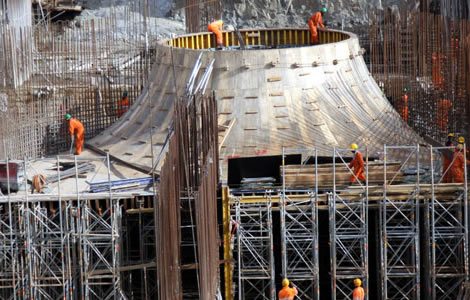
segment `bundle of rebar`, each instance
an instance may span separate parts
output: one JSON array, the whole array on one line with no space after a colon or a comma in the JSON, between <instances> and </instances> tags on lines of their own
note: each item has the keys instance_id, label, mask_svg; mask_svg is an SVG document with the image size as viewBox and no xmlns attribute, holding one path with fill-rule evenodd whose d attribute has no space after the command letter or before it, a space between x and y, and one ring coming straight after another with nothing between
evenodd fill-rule
<instances>
[{"instance_id":1,"label":"bundle of rebar","mask_svg":"<svg viewBox=\"0 0 470 300\"><path fill-rule=\"evenodd\" d=\"M217 108L214 95L207 97L202 96L205 83L200 81L194 92L190 81L187 95L175 103L174 130L169 140L168 152L163 166L161 170L159 196L157 208L157 248L158 275L160 279L160 299L182 299L187 291L193 292L196 283L199 299L215 299L217 290L219 258L218 248L217 209L216 193L218 180L218 153ZM193 246L194 256L190 256L195 260L186 263L187 267L181 268L182 234L180 230L182 226L181 214L183 209L186 217L184 226L190 228L190 237L185 237L185 243ZM183 270L191 276L196 275L196 282L180 282ZM206 68L206 75L201 78L210 78Z\"/></svg>"},{"instance_id":2,"label":"bundle of rebar","mask_svg":"<svg viewBox=\"0 0 470 300\"><path fill-rule=\"evenodd\" d=\"M71 167L65 170L55 174L46 178L47 183L54 183L60 180L63 180L69 178L74 177L77 175L79 175L94 172L95 170L95 166L93 163L89 162L80 162L75 166Z\"/></svg>"}]
</instances>

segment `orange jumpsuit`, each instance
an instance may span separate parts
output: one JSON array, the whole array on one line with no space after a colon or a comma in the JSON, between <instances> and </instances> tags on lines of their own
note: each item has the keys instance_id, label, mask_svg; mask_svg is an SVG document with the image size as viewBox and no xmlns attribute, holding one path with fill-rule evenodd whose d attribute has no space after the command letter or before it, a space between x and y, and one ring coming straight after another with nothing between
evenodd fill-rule
<instances>
[{"instance_id":1,"label":"orange jumpsuit","mask_svg":"<svg viewBox=\"0 0 470 300\"><path fill-rule=\"evenodd\" d=\"M128 97L127 96L122 98L118 101L117 116L120 117L129 109L130 105Z\"/></svg>"},{"instance_id":2,"label":"orange jumpsuit","mask_svg":"<svg viewBox=\"0 0 470 300\"><path fill-rule=\"evenodd\" d=\"M437 112L436 120L438 127L443 131L447 131L448 128L447 128L449 116L449 110L452 106L452 102L450 100L446 99L440 99L437 106L437 109L436 114Z\"/></svg>"},{"instance_id":3,"label":"orange jumpsuit","mask_svg":"<svg viewBox=\"0 0 470 300\"><path fill-rule=\"evenodd\" d=\"M464 177L464 173L465 163L464 158L463 151L457 149L454 153L454 160L453 164L451 168L453 180L454 183L463 183L465 178Z\"/></svg>"},{"instance_id":4,"label":"orange jumpsuit","mask_svg":"<svg viewBox=\"0 0 470 300\"><path fill-rule=\"evenodd\" d=\"M360 181L364 181L366 180L365 176L364 167L364 162L362 154L358 151L357 150L353 159L350 163L349 166L353 171L354 175L351 175L350 180L351 184L352 183L356 182L356 178L360 180Z\"/></svg>"},{"instance_id":5,"label":"orange jumpsuit","mask_svg":"<svg viewBox=\"0 0 470 300\"><path fill-rule=\"evenodd\" d=\"M218 20L213 22L208 25L208 30L209 32L213 32L216 36L216 40L217 46L223 46L223 35L222 37L223 22L222 20Z\"/></svg>"},{"instance_id":6,"label":"orange jumpsuit","mask_svg":"<svg viewBox=\"0 0 470 300\"><path fill-rule=\"evenodd\" d=\"M405 94L401 97L401 101L399 101L398 106L397 108L400 115L405 122L408 122L408 96L409 95Z\"/></svg>"},{"instance_id":7,"label":"orange jumpsuit","mask_svg":"<svg viewBox=\"0 0 470 300\"><path fill-rule=\"evenodd\" d=\"M295 288L296 287L292 288L286 286L281 289L278 294L279 300L293 300L298 293L297 289Z\"/></svg>"},{"instance_id":8,"label":"orange jumpsuit","mask_svg":"<svg viewBox=\"0 0 470 300\"><path fill-rule=\"evenodd\" d=\"M308 21L308 25L310 30L311 36L311 43L313 44L317 44L319 43L318 34L317 28L320 27L320 28L324 28L326 26L324 26L321 12L316 12L316 13L312 15L310 19Z\"/></svg>"},{"instance_id":9,"label":"orange jumpsuit","mask_svg":"<svg viewBox=\"0 0 470 300\"><path fill-rule=\"evenodd\" d=\"M75 154L78 155L82 152L83 147L84 143L85 130L83 124L78 120L72 117L69 121L69 132L71 137L75 136Z\"/></svg>"},{"instance_id":10,"label":"orange jumpsuit","mask_svg":"<svg viewBox=\"0 0 470 300\"><path fill-rule=\"evenodd\" d=\"M442 175L443 173L442 182L445 183L451 183L452 181L452 171L449 167L452 162L453 156L452 150L450 149L444 149L442 156ZM446 147L452 147L453 145L452 141L447 141L446 143Z\"/></svg>"},{"instance_id":11,"label":"orange jumpsuit","mask_svg":"<svg viewBox=\"0 0 470 300\"><path fill-rule=\"evenodd\" d=\"M433 84L437 89L441 89L443 88L444 80L442 75L441 68L442 54L434 52L433 54L432 52L432 78Z\"/></svg>"},{"instance_id":12,"label":"orange jumpsuit","mask_svg":"<svg viewBox=\"0 0 470 300\"><path fill-rule=\"evenodd\" d=\"M352 299L355 300L364 300L365 295L364 294L364 289L361 287L357 287L353 290Z\"/></svg>"}]
</instances>

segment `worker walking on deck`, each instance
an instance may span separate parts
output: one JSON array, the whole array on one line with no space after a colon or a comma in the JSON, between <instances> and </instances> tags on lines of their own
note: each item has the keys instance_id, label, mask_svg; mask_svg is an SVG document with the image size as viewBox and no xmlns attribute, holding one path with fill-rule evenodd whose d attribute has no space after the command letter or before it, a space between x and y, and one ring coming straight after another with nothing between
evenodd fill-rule
<instances>
[{"instance_id":1,"label":"worker walking on deck","mask_svg":"<svg viewBox=\"0 0 470 300\"><path fill-rule=\"evenodd\" d=\"M442 182L445 183L451 183L452 181L452 173L450 167L451 163L452 163L454 151L451 149L444 149L442 155L442 175L443 173ZM449 133L445 145L447 147L453 147L454 145L453 141L454 137L454 133Z\"/></svg>"},{"instance_id":2,"label":"worker walking on deck","mask_svg":"<svg viewBox=\"0 0 470 300\"><path fill-rule=\"evenodd\" d=\"M464 137L459 137L457 147L454 153L453 162L451 168L452 174L452 178L454 183L463 183L465 179L465 160L463 150L464 152L464 147L465 141Z\"/></svg>"},{"instance_id":3,"label":"worker walking on deck","mask_svg":"<svg viewBox=\"0 0 470 300\"><path fill-rule=\"evenodd\" d=\"M127 91L125 91L122 96L122 97L118 102L116 115L119 117L120 117L127 112L130 106L130 104Z\"/></svg>"},{"instance_id":4,"label":"worker walking on deck","mask_svg":"<svg viewBox=\"0 0 470 300\"><path fill-rule=\"evenodd\" d=\"M352 152L354 155L353 160L350 162L349 167L352 170L353 174L350 178L350 182L352 183L356 182L356 180L363 182L366 180L364 169L364 162L363 157L360 151L358 151L358 145L354 143L350 146Z\"/></svg>"},{"instance_id":5,"label":"worker walking on deck","mask_svg":"<svg viewBox=\"0 0 470 300\"><path fill-rule=\"evenodd\" d=\"M216 39L217 49L221 50L224 46L223 42L223 38L222 31L224 23L223 20L218 20L213 22L208 25L208 31L214 33L216 37Z\"/></svg>"},{"instance_id":6,"label":"worker walking on deck","mask_svg":"<svg viewBox=\"0 0 470 300\"><path fill-rule=\"evenodd\" d=\"M325 28L325 26L323 22L323 17L326 12L327 12L327 8L326 7L322 7L320 11L313 14L308 21L308 25L310 30L311 37L310 41L312 45L318 44L319 43L318 32L318 28Z\"/></svg>"},{"instance_id":7,"label":"worker walking on deck","mask_svg":"<svg viewBox=\"0 0 470 300\"><path fill-rule=\"evenodd\" d=\"M75 155L80 155L81 151L82 153L84 143L85 131L83 124L77 119L72 117L68 112L65 116L65 118L68 122L69 131L72 141L72 145L75 140Z\"/></svg>"},{"instance_id":8,"label":"worker walking on deck","mask_svg":"<svg viewBox=\"0 0 470 300\"><path fill-rule=\"evenodd\" d=\"M293 300L298 293L298 292L295 286L291 287L289 286L292 285L287 278L284 278L282 281L282 288L279 292L278 294L279 300Z\"/></svg>"},{"instance_id":9,"label":"worker walking on deck","mask_svg":"<svg viewBox=\"0 0 470 300\"><path fill-rule=\"evenodd\" d=\"M362 287L362 283L361 279L357 278L353 281L355 287L354 291L353 289L352 298L354 300L364 300L365 296L365 293L363 288Z\"/></svg>"}]
</instances>

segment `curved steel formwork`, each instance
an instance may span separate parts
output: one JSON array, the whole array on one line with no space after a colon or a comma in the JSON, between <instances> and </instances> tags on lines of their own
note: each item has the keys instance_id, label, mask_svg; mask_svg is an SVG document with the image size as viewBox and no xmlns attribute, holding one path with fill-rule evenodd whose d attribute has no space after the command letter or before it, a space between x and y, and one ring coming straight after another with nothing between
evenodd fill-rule
<instances>
[{"instance_id":1,"label":"curved steel formwork","mask_svg":"<svg viewBox=\"0 0 470 300\"><path fill-rule=\"evenodd\" d=\"M181 96L192 73L193 67L202 52L202 66L215 58L214 70L208 88L215 91L218 107L219 140L220 158L226 162L227 158L263 155L280 155L283 147L295 148L318 149L318 155L330 155L331 147L346 147L351 143L368 144L371 157L381 154L383 144L414 144L423 142L417 134L405 124L384 96L365 65L358 39L354 34L336 31L322 31L320 37L321 45L310 46L308 31L303 29L268 29L264 30L244 30L237 36L234 32L224 33L225 44L229 46L225 51L212 51L213 37L206 33L175 38L157 46L157 60L149 79L150 83L130 110L116 123L90 142L91 146L110 153L115 157L150 171L166 143L168 130L172 122L174 100Z\"/></svg>"}]
</instances>

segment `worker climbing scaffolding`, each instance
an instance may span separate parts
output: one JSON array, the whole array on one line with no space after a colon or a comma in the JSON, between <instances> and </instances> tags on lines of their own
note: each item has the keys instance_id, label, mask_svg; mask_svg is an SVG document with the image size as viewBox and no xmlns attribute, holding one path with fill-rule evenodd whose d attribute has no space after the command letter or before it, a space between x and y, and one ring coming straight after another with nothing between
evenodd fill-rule
<instances>
[{"instance_id":1,"label":"worker climbing scaffolding","mask_svg":"<svg viewBox=\"0 0 470 300\"><path fill-rule=\"evenodd\" d=\"M318 28L322 29L326 27L325 26L323 22L323 17L326 12L327 12L327 8L322 6L321 10L313 14L308 21L308 27L309 25L311 39L310 40L311 44L314 45L319 44L318 32Z\"/></svg>"},{"instance_id":2,"label":"worker climbing scaffolding","mask_svg":"<svg viewBox=\"0 0 470 300\"><path fill-rule=\"evenodd\" d=\"M75 155L80 155L83 149L85 133L85 130L83 125L78 119L74 118L69 114L68 113L64 116L68 123L68 127L72 142L71 143L71 151L74 143L75 143Z\"/></svg>"}]
</instances>

